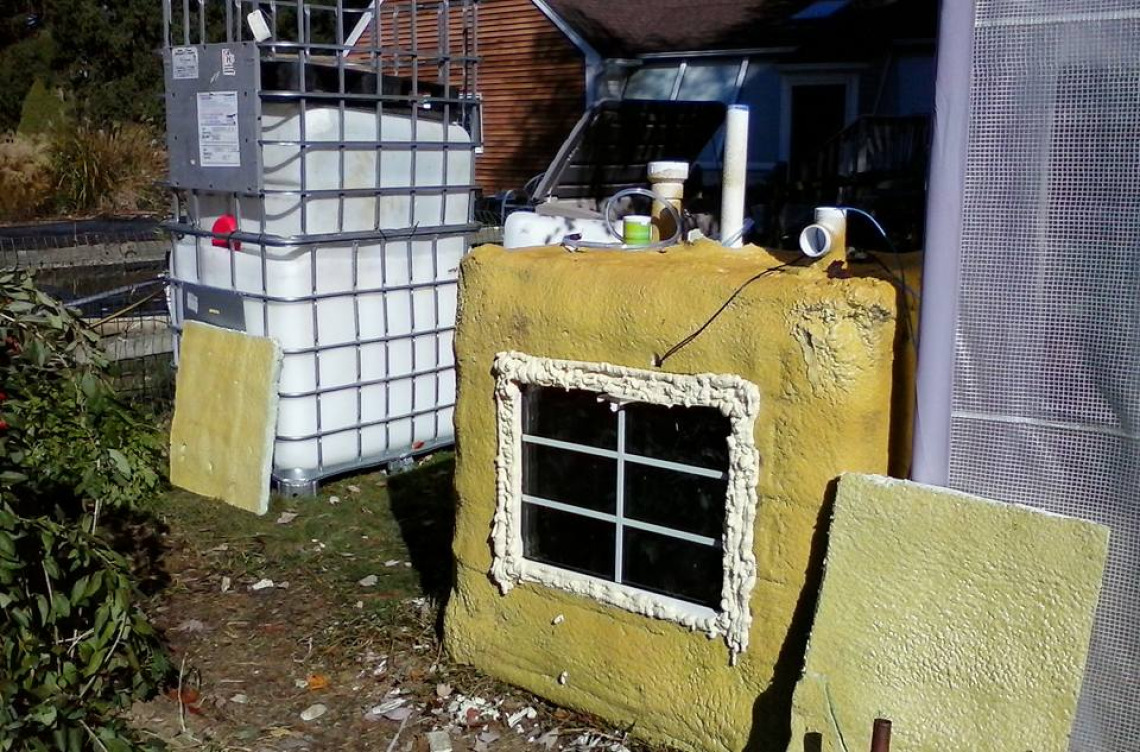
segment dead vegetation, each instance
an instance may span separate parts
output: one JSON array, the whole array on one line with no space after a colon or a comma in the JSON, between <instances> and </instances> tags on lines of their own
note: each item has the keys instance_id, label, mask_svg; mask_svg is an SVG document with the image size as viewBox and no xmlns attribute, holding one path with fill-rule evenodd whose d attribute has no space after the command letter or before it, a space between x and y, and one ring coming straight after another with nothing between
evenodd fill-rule
<instances>
[{"instance_id":1,"label":"dead vegetation","mask_svg":"<svg viewBox=\"0 0 1140 752\"><path fill-rule=\"evenodd\" d=\"M18 136L10 134L0 138L0 220L18 220L32 217L49 204L53 188L50 154L46 137L39 136Z\"/></svg>"},{"instance_id":2,"label":"dead vegetation","mask_svg":"<svg viewBox=\"0 0 1140 752\"><path fill-rule=\"evenodd\" d=\"M438 636L441 613L451 582L450 547L454 509L450 477L453 461L445 455L390 480L381 473L358 476L326 487L317 500L277 501L263 519L177 491L155 510L165 528L162 569L168 579L153 598L150 611L172 643L181 670L181 685L157 700L134 708L132 721L147 734L167 741L172 748L270 752L292 750L376 749L391 752L546 752L559 749L625 752L625 734L604 730L590 718L554 706L449 661Z\"/></svg>"},{"instance_id":3,"label":"dead vegetation","mask_svg":"<svg viewBox=\"0 0 1140 752\"><path fill-rule=\"evenodd\" d=\"M127 123L103 128L84 125L60 127L48 133L31 135L11 134L0 137L0 222L59 216L76 216L150 213L164 208L164 198L160 183L165 173L165 152L158 132L146 125Z\"/></svg>"}]
</instances>

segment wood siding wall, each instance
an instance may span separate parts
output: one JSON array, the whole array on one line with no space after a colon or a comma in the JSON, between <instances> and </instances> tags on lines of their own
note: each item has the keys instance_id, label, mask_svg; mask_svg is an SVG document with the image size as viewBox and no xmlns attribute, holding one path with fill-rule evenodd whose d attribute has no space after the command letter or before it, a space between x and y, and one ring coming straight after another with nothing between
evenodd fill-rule
<instances>
[{"instance_id":1,"label":"wood siding wall","mask_svg":"<svg viewBox=\"0 0 1140 752\"><path fill-rule=\"evenodd\" d=\"M478 17L477 53L479 58L476 89L482 94L484 152L476 159L476 181L486 193L521 187L531 178L545 170L585 108L585 70L583 56L563 33L529 0L481 0L476 5ZM445 6L437 0L390 0L380 6L380 16L358 41L355 58L379 63L386 74L411 77L412 71L405 51L412 49L412 18L416 27L416 48L420 55L417 76L421 82L439 81L438 54L461 56L471 49L465 43L461 5L451 6L447 50L439 49L440 13ZM453 85L463 85L463 65L453 64L450 78ZM376 28L380 33L380 50L372 46L371 37Z\"/></svg>"},{"instance_id":2,"label":"wood siding wall","mask_svg":"<svg viewBox=\"0 0 1140 752\"><path fill-rule=\"evenodd\" d=\"M483 97L484 153L477 158L477 180L487 193L520 187L533 176L545 170L585 108L585 70L583 56L564 34L529 0L482 0L479 4L479 89Z\"/></svg>"}]
</instances>

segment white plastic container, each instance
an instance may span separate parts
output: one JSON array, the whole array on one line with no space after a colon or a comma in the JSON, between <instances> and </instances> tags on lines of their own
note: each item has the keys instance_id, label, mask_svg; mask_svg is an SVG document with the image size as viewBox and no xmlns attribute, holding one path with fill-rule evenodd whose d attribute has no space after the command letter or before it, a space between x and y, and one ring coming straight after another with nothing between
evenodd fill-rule
<instances>
[{"instance_id":1,"label":"white plastic container","mask_svg":"<svg viewBox=\"0 0 1140 752\"><path fill-rule=\"evenodd\" d=\"M463 234L396 240L308 244L304 236L422 227L463 226L469 222L469 191L412 195L413 186L469 186L472 175L470 137L460 126L449 125L445 137L456 149L344 149L343 188L408 188L394 195L309 198L303 207L299 194L269 194L262 204L245 200L238 225L241 232L300 239L295 246L244 244L237 250L212 245L210 239L184 236L175 242L170 271L176 280L251 295L243 300L246 332L273 337L284 349L274 469L305 477L370 458L387 457L452 440L455 385L452 339L456 308L457 268L466 247ZM307 150L303 158L297 147L267 144L262 148L265 190L299 191L302 183L301 159L305 160L304 179L306 190L341 189L340 150ZM375 112L344 109L342 135L340 109L309 107L305 114L305 141L376 141L378 132ZM295 105L266 104L263 109L263 139L299 139L301 118ZM204 194L191 209L199 227L208 231L220 216L234 211L226 195ZM412 140L411 117L385 114L380 124L384 144ZM417 142L444 142L445 124L420 117L416 126ZM184 321L183 300L175 299L175 321Z\"/></svg>"},{"instance_id":2,"label":"white plastic container","mask_svg":"<svg viewBox=\"0 0 1140 752\"><path fill-rule=\"evenodd\" d=\"M565 237L571 235L580 235L579 240L591 242L617 242L621 239L613 237L603 219L572 218L557 216L548 216L526 211L516 211L507 217L503 231L503 246L507 249L560 245Z\"/></svg>"}]
</instances>

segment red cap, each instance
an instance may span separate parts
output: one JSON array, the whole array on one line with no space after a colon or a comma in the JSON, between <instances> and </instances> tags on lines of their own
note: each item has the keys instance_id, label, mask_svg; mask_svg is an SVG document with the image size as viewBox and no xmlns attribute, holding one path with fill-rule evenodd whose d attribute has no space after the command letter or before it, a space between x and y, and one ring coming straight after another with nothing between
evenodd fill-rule
<instances>
[{"instance_id":1,"label":"red cap","mask_svg":"<svg viewBox=\"0 0 1140 752\"><path fill-rule=\"evenodd\" d=\"M237 219L232 215L228 214L224 214L215 221L212 227L212 232L214 236L212 240L212 245L216 247L229 248L236 251L241 249L241 245L240 241L232 241L227 238L238 230Z\"/></svg>"}]
</instances>

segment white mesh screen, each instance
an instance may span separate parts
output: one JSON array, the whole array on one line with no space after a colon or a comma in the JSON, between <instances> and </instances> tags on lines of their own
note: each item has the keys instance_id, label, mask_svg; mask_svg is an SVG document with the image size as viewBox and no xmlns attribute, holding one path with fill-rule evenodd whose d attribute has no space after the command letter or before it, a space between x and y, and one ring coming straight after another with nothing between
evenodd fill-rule
<instances>
[{"instance_id":1,"label":"white mesh screen","mask_svg":"<svg viewBox=\"0 0 1140 752\"><path fill-rule=\"evenodd\" d=\"M961 247L961 276L950 459L950 484L966 491L1098 521L1113 528L1110 560L1071 748L1083 752L1117 752L1140 748L1140 413L1140 4L1133 0L980 0L976 6L973 73Z\"/></svg>"}]
</instances>

